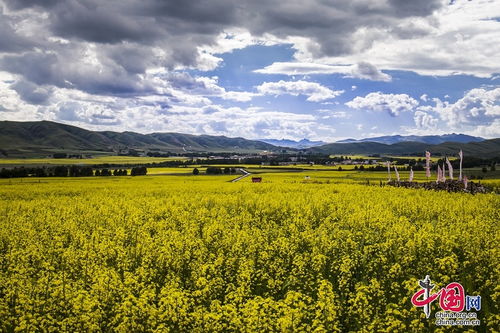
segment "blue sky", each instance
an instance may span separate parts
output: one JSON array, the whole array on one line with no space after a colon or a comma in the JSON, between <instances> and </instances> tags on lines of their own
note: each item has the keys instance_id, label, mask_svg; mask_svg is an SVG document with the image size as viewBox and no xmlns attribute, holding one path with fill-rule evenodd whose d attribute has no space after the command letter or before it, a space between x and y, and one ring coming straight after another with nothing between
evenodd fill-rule
<instances>
[{"instance_id":1,"label":"blue sky","mask_svg":"<svg viewBox=\"0 0 500 333\"><path fill-rule=\"evenodd\" d=\"M176 132L261 138L311 139L329 141L387 135L464 133L489 138L500 137L500 6L497 1L485 0L466 1L424 0L417 3L388 0L311 1L306 5L298 1L242 1L237 4L228 0L193 1L185 4L155 0L130 0L101 2L96 0L49 1L39 4L28 1L0 0L0 120L52 120L96 130L151 132Z\"/></svg>"},{"instance_id":2,"label":"blue sky","mask_svg":"<svg viewBox=\"0 0 500 333\"><path fill-rule=\"evenodd\" d=\"M480 87L487 89L494 87L498 80L467 75L434 76L422 75L408 71L384 71L393 78L389 82L375 81L346 77L342 74L317 74L295 75L255 73L255 71L278 62L293 62L294 50L288 45L278 45L276 46L251 46L228 53L217 55L223 59L221 66L209 72L191 71L192 76L204 75L218 78L218 83L227 90L247 92L254 92L255 88L265 82L290 81L302 81L315 82L332 90L343 90L342 94L335 98L319 102L309 102L306 95L294 96L290 95L262 96L255 97L251 101L237 103L219 98L216 102L229 108L236 104L241 107L255 107L299 114L306 113L320 116L322 122L335 130L335 136L346 137L360 137L400 133L398 129L405 127L413 128L414 124L413 114L405 113L395 116L388 111L384 113L354 110L344 104L359 96L365 96L373 92L380 92L384 94L405 94L418 101L420 106L434 106L433 97L443 101L454 102L463 98L468 91ZM315 138L323 138L331 135L326 129Z\"/></svg>"}]
</instances>

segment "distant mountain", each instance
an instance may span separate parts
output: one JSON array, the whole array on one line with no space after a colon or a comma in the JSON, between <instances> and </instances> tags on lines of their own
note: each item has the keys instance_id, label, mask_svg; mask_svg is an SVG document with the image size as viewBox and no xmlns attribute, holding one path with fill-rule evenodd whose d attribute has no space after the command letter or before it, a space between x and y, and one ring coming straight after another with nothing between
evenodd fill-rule
<instances>
[{"instance_id":1,"label":"distant mountain","mask_svg":"<svg viewBox=\"0 0 500 333\"><path fill-rule=\"evenodd\" d=\"M485 140L484 138L471 136L463 134L454 134L437 135L421 136L410 135L412 136L404 136L398 135L367 138L357 140L355 139L348 139L337 141L337 143L343 143L366 142L374 142L386 144L391 144L403 142L420 142L430 144L439 144L447 142L467 143L472 142L480 142Z\"/></svg>"},{"instance_id":2,"label":"distant mountain","mask_svg":"<svg viewBox=\"0 0 500 333\"><path fill-rule=\"evenodd\" d=\"M326 142L320 141L311 141L307 139L303 139L299 141L290 140L284 139L279 140L273 139L260 139L259 141L274 145L275 146L286 147L300 149L308 148L322 145L326 144Z\"/></svg>"},{"instance_id":3,"label":"distant mountain","mask_svg":"<svg viewBox=\"0 0 500 333\"><path fill-rule=\"evenodd\" d=\"M92 131L73 126L48 121L26 122L0 121L0 156L38 156L47 155L57 152L75 153L80 152L109 152L126 151L131 149L149 151L184 153L210 152L214 153L223 152L252 153L267 151L276 152L282 150L285 145L289 147L303 149L310 153L337 154L359 154L420 155L427 150L436 153L455 155L461 148L466 156L489 157L500 157L500 139L494 139L468 143L446 142L435 145L423 142L405 141L392 144L364 141L325 144L306 148L302 148L307 145L323 143L305 139L297 142L289 140L268 140L264 142L239 138L230 138L223 136L193 135L177 133L163 133L141 134L132 132ZM449 136L475 138L459 134L452 134Z\"/></svg>"},{"instance_id":4,"label":"distant mountain","mask_svg":"<svg viewBox=\"0 0 500 333\"><path fill-rule=\"evenodd\" d=\"M157 151L184 152L246 152L275 151L280 149L267 143L239 138L229 138L224 136L194 135L175 133L163 133L141 134L132 132L90 131L77 127L49 121L28 122L0 121L0 150L9 155L29 155L35 153L50 153L57 151L75 152L80 151L100 151L111 152L121 149L152 149Z\"/></svg>"},{"instance_id":5,"label":"distant mountain","mask_svg":"<svg viewBox=\"0 0 500 333\"><path fill-rule=\"evenodd\" d=\"M401 142L393 144L386 144L375 142L332 143L316 147L309 148L308 151L312 153L333 154L365 154L411 155L421 156L426 150L436 154L438 153L443 155L456 156L461 149L466 156L484 157L482 158L495 157L500 157L500 138L487 140L479 142L462 143L452 142L441 143L436 145L420 142Z\"/></svg>"}]
</instances>

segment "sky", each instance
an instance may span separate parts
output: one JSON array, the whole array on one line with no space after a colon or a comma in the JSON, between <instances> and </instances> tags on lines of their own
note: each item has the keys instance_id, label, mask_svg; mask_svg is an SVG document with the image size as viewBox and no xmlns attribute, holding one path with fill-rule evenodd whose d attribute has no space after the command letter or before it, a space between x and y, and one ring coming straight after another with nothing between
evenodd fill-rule
<instances>
[{"instance_id":1,"label":"sky","mask_svg":"<svg viewBox=\"0 0 500 333\"><path fill-rule=\"evenodd\" d=\"M500 137L500 0L307 0L196 0L184 1L162 0L0 0L0 120L32 121L51 120L94 130L132 131L143 133L162 132L220 135L253 139L309 139L329 142L349 138L357 139L385 135L419 135L461 133L489 138Z\"/></svg>"}]
</instances>

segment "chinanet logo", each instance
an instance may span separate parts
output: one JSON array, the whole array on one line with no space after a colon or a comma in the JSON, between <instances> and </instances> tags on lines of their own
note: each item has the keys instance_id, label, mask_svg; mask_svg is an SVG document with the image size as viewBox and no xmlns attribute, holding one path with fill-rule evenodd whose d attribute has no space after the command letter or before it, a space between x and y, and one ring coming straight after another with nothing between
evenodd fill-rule
<instances>
[{"instance_id":1,"label":"chinanet logo","mask_svg":"<svg viewBox=\"0 0 500 333\"><path fill-rule=\"evenodd\" d=\"M422 288L414 294L411 299L412 304L417 307L422 307L427 319L431 314L431 304L437 299L439 299L439 307L442 309L434 315L436 319L435 324L441 326L479 326L480 322L476 312L471 312L471 310L480 311L481 307L481 296L474 296L466 295L463 286L457 282L452 282L440 290L436 293L431 294L431 291L434 287L428 274L424 280L419 280L419 286Z\"/></svg>"}]
</instances>

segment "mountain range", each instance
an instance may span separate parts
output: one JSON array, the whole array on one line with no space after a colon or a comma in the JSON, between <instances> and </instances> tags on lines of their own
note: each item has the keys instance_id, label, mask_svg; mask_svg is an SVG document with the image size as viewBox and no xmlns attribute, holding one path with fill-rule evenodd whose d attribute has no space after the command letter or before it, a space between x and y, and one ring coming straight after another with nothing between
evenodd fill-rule
<instances>
[{"instance_id":1,"label":"mountain range","mask_svg":"<svg viewBox=\"0 0 500 333\"><path fill-rule=\"evenodd\" d=\"M441 136L413 137L396 136L364 139L351 142L346 141L326 144L323 142L304 139L299 141L285 140L266 140L266 142L241 138L229 138L224 136L194 135L178 133L161 133L141 134L133 132L92 131L69 125L48 121L28 122L0 121L0 156L18 157L33 156L46 156L55 152L78 153L89 152L114 153L132 149L150 151L181 153L220 152L253 153L266 151L271 152L280 152L285 146L289 150L300 150L305 153L338 154L355 154L420 155L427 150L445 155L455 155L461 148L467 156L488 157L500 157L500 139L485 140L480 138L459 134L452 134ZM379 139L386 142L373 142L372 139ZM390 144L386 144L392 140L400 141ZM414 141L407 141L410 137Z\"/></svg>"},{"instance_id":2,"label":"mountain range","mask_svg":"<svg viewBox=\"0 0 500 333\"><path fill-rule=\"evenodd\" d=\"M87 151L94 151L111 152L126 149L143 149L177 153L198 152L251 152L280 150L275 146L267 143L241 138L230 138L223 136L195 135L176 133L163 133L141 134L133 132L92 131L69 125L49 121L27 122L0 121L0 149L9 155L28 155L48 153L56 150L64 152Z\"/></svg>"},{"instance_id":3,"label":"mountain range","mask_svg":"<svg viewBox=\"0 0 500 333\"><path fill-rule=\"evenodd\" d=\"M447 142L434 145L421 142L401 142L393 144L386 144L375 142L332 143L308 149L311 153L332 154L342 154L347 155L351 154L364 155L376 154L387 155L399 155L422 156L424 151L429 151L433 154L438 154L452 156L456 156L461 149L466 156L471 156L485 158L500 157L500 138L487 140L477 142L464 143L454 142Z\"/></svg>"},{"instance_id":4,"label":"mountain range","mask_svg":"<svg viewBox=\"0 0 500 333\"><path fill-rule=\"evenodd\" d=\"M298 141L283 139L279 140L275 139L260 139L259 141L271 144L275 146L286 147L290 148L303 149L312 147L319 146L326 144L326 142L320 141L312 141L304 138L304 139Z\"/></svg>"},{"instance_id":5,"label":"mountain range","mask_svg":"<svg viewBox=\"0 0 500 333\"><path fill-rule=\"evenodd\" d=\"M406 136L399 135L385 136L376 137L360 139L359 140L353 139L348 139L337 141L337 143L343 143L366 142L374 142L386 144L393 144L401 142L420 142L430 144L439 144L447 142L467 143L472 142L478 142L486 140L480 137L471 136L463 134L459 134L451 133L453 134L438 135L418 136L414 135Z\"/></svg>"}]
</instances>

